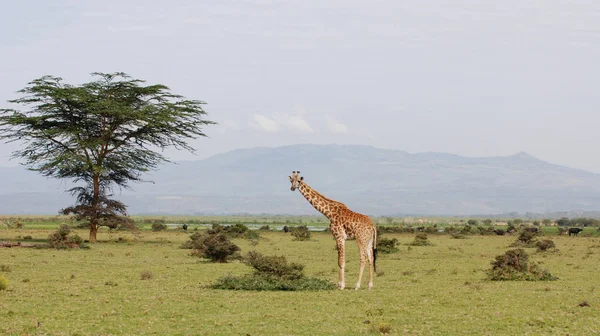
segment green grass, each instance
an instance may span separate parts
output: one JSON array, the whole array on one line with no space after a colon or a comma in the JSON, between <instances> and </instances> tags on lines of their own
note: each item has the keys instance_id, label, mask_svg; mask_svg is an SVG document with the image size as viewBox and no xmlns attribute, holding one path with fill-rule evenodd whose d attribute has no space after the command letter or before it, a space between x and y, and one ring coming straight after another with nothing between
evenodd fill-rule
<instances>
[{"instance_id":1,"label":"green grass","mask_svg":"<svg viewBox=\"0 0 600 336\"><path fill-rule=\"evenodd\" d=\"M452 239L447 235L428 235L434 246L408 246L414 239L414 234L385 234L386 238L398 238L400 253L379 255L377 268L380 273L372 290L367 289L368 273L364 276L361 291L353 291L358 271L358 253L355 240L347 241L347 261L346 290L304 292L234 291L210 289L209 285L226 274L240 275L252 272L250 267L239 262L212 264L188 255L190 251L178 248L190 235L179 231L153 232L145 231L136 236L126 233L110 233L103 228L98 235L99 241L89 249L68 251L15 248L0 248L0 264L8 265L11 271L1 274L9 280L8 288L0 292L0 335L321 335L375 335L389 327L391 335L547 335L551 334L590 335L600 330L600 302L597 273L600 256L600 239L593 237L550 236L559 251L554 253L536 253L534 249L526 249L532 261L538 261L560 279L553 282L485 281L486 271L494 257L505 252L516 236L470 236L466 239ZM288 261L305 264L305 275L337 282L337 254L332 236L325 233L313 233L310 241L293 241L291 235L278 232L262 233L260 243L254 248L248 240L234 239L244 253L254 249L266 255L284 255ZM26 228L22 229L0 229L0 241L31 235L34 241L44 241L52 231ZM152 279L141 280L142 272L151 272ZM86 230L76 230L81 237L87 238ZM579 307L583 301L589 302L590 307Z\"/></svg>"}]
</instances>

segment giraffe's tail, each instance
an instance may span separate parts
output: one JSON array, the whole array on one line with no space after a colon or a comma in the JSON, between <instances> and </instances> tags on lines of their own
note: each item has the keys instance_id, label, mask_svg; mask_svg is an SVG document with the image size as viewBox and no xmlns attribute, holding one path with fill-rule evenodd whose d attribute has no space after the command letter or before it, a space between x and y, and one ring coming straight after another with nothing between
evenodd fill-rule
<instances>
[{"instance_id":1,"label":"giraffe's tail","mask_svg":"<svg viewBox=\"0 0 600 336\"><path fill-rule=\"evenodd\" d=\"M375 274L376 272L376 268L377 250L377 245L376 247L377 241L377 229L376 225L374 229L373 244L373 264Z\"/></svg>"}]
</instances>

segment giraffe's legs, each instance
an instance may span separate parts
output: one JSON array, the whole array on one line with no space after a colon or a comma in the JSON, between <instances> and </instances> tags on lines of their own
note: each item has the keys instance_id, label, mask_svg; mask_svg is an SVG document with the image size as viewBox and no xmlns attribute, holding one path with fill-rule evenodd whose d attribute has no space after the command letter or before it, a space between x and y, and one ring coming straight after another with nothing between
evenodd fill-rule
<instances>
[{"instance_id":1,"label":"giraffe's legs","mask_svg":"<svg viewBox=\"0 0 600 336\"><path fill-rule=\"evenodd\" d=\"M355 288L357 291L360 287L364 270L368 256L364 244L359 244L360 256L360 266L358 278Z\"/></svg>"},{"instance_id":2,"label":"giraffe's legs","mask_svg":"<svg viewBox=\"0 0 600 336\"><path fill-rule=\"evenodd\" d=\"M367 251L366 251L369 263L369 283L368 288L370 289L373 287L374 269L375 268L374 263L373 244L372 240L368 245L367 247Z\"/></svg>"},{"instance_id":3,"label":"giraffe's legs","mask_svg":"<svg viewBox=\"0 0 600 336\"><path fill-rule=\"evenodd\" d=\"M344 289L345 285L345 280L344 276L345 268L345 240L342 236L336 239L337 248L338 252L339 278L338 287L340 290Z\"/></svg>"}]
</instances>

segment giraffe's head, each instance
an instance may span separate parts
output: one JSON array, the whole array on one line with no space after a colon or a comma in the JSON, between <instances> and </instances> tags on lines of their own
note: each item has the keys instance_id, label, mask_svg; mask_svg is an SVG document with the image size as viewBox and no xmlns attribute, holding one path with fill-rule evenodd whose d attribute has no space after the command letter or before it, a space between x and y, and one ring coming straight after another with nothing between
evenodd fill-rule
<instances>
[{"instance_id":1,"label":"giraffe's head","mask_svg":"<svg viewBox=\"0 0 600 336\"><path fill-rule=\"evenodd\" d=\"M289 177L291 184L291 191L293 191L297 188L299 188L302 183L303 179L304 178L300 176L300 171L293 171L291 176L289 176Z\"/></svg>"}]
</instances>

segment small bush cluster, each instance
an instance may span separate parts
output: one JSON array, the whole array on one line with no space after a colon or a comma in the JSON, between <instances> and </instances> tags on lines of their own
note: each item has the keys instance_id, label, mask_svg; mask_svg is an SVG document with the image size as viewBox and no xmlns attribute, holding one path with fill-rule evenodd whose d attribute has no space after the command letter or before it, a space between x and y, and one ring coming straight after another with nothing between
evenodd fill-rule
<instances>
[{"instance_id":1,"label":"small bush cluster","mask_svg":"<svg viewBox=\"0 0 600 336\"><path fill-rule=\"evenodd\" d=\"M377 243L377 252L379 253L388 254L400 252L398 247L399 243L397 239L395 238L390 239L388 238L378 236Z\"/></svg>"},{"instance_id":2,"label":"small bush cluster","mask_svg":"<svg viewBox=\"0 0 600 336\"><path fill-rule=\"evenodd\" d=\"M84 243L82 238L75 234L71 234L72 230L71 227L63 223L53 234L49 235L49 239L48 246L55 249L62 249L83 248L88 247Z\"/></svg>"},{"instance_id":3,"label":"small bush cluster","mask_svg":"<svg viewBox=\"0 0 600 336\"><path fill-rule=\"evenodd\" d=\"M8 279L7 279L2 275L0 273L0 291L5 290L8 288Z\"/></svg>"},{"instance_id":4,"label":"small bush cluster","mask_svg":"<svg viewBox=\"0 0 600 336\"><path fill-rule=\"evenodd\" d=\"M147 270L140 272L140 279L143 280L148 280L153 278L153 275L151 271Z\"/></svg>"},{"instance_id":5,"label":"small bush cluster","mask_svg":"<svg viewBox=\"0 0 600 336\"><path fill-rule=\"evenodd\" d=\"M293 227L291 230L291 233L294 238L294 240L303 241L309 240L311 236L311 232L309 230L307 226L302 225L302 226Z\"/></svg>"},{"instance_id":6,"label":"small bush cluster","mask_svg":"<svg viewBox=\"0 0 600 336\"><path fill-rule=\"evenodd\" d=\"M497 256L494 261L491 262L492 267L488 272L488 279L496 281L509 280L516 280L537 281L542 280L547 281L559 279L549 272L540 268L537 264L529 264L529 256L522 248L515 249L506 251L505 254Z\"/></svg>"},{"instance_id":7,"label":"small bush cluster","mask_svg":"<svg viewBox=\"0 0 600 336\"><path fill-rule=\"evenodd\" d=\"M556 251L556 247L554 242L553 241L549 239L544 239L546 240L537 241L536 244L535 243L538 252L552 251Z\"/></svg>"},{"instance_id":8,"label":"small bush cluster","mask_svg":"<svg viewBox=\"0 0 600 336\"><path fill-rule=\"evenodd\" d=\"M249 229L246 225L239 223L234 224L226 226L215 223L213 223L212 228L207 231L210 233L220 233L230 238L243 238L252 240L256 240L260 238L260 235L258 231L254 231Z\"/></svg>"},{"instance_id":9,"label":"small bush cluster","mask_svg":"<svg viewBox=\"0 0 600 336\"><path fill-rule=\"evenodd\" d=\"M266 256L254 251L250 251L242 261L246 264L254 268L254 272L250 274L239 276L228 275L218 279L211 287L215 289L244 290L254 290L258 291L269 290L294 291L311 290L331 290L336 288L335 284L326 280L306 277L303 273L304 265L293 263L288 263L284 256Z\"/></svg>"},{"instance_id":10,"label":"small bush cluster","mask_svg":"<svg viewBox=\"0 0 600 336\"><path fill-rule=\"evenodd\" d=\"M428 237L426 233L418 233L420 234L416 234L415 237L414 241L409 244L409 245L416 246L424 246L433 245L428 241Z\"/></svg>"},{"instance_id":11,"label":"small bush cluster","mask_svg":"<svg viewBox=\"0 0 600 336\"><path fill-rule=\"evenodd\" d=\"M190 241L182 247L186 248L190 248L193 250L191 255L209 259L213 262L225 263L229 260L236 257L236 253L241 249L229 240L228 236L221 232L210 230L205 231L207 232L197 232L190 236Z\"/></svg>"},{"instance_id":12,"label":"small bush cluster","mask_svg":"<svg viewBox=\"0 0 600 336\"><path fill-rule=\"evenodd\" d=\"M167 230L167 226L164 224L160 222L156 222L152 224L151 228L153 232L158 232L162 231Z\"/></svg>"},{"instance_id":13,"label":"small bush cluster","mask_svg":"<svg viewBox=\"0 0 600 336\"><path fill-rule=\"evenodd\" d=\"M518 237L516 241L511 244L511 247L522 247L531 248L536 247L536 242L537 242L536 238L538 234L537 232L533 232L528 230L522 230Z\"/></svg>"}]
</instances>

